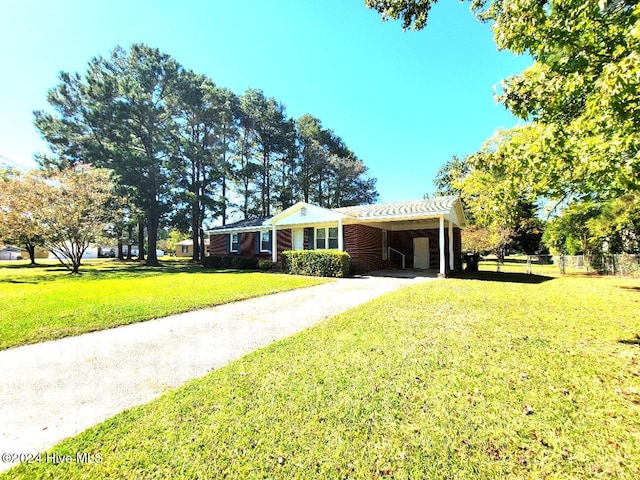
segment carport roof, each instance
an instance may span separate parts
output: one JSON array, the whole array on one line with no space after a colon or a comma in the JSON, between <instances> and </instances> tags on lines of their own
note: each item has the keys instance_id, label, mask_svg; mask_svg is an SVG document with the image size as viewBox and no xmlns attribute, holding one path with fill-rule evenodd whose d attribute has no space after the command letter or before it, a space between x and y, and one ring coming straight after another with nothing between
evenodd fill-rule
<instances>
[{"instance_id":1,"label":"carport roof","mask_svg":"<svg viewBox=\"0 0 640 480\"><path fill-rule=\"evenodd\" d=\"M455 196L446 196L425 199L356 206L336 208L332 210L357 218L366 219L399 217L428 215L429 216L445 215L450 213L460 202L459 197Z\"/></svg>"},{"instance_id":2,"label":"carport roof","mask_svg":"<svg viewBox=\"0 0 640 480\"><path fill-rule=\"evenodd\" d=\"M216 227L208 231L209 234L236 233L260 230L274 226L301 225L306 224L310 225L336 221L340 219L346 223L357 223L361 222L369 224L388 222L393 222L398 225L403 222L407 224L433 219L443 216L463 228L466 224L465 217L459 197L455 196L444 196L424 199L328 209L314 205L300 202L272 217L244 220L224 226Z\"/></svg>"}]
</instances>

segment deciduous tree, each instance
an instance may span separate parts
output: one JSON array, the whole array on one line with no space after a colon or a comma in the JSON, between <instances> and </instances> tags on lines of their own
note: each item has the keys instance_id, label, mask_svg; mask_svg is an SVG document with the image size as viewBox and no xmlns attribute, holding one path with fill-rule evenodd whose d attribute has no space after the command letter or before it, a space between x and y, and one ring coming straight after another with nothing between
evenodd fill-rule
<instances>
[{"instance_id":1,"label":"deciduous tree","mask_svg":"<svg viewBox=\"0 0 640 480\"><path fill-rule=\"evenodd\" d=\"M38 219L38 213L43 207L42 186L33 175L26 175L14 170L3 170L0 176L0 241L6 244L22 245L28 251L31 265L35 265L35 248L44 244L43 228Z\"/></svg>"},{"instance_id":2,"label":"deciduous tree","mask_svg":"<svg viewBox=\"0 0 640 480\"><path fill-rule=\"evenodd\" d=\"M26 174L17 175L2 184L2 192L0 196L0 214L4 220L20 222L15 225L30 228L24 235L35 232L43 245L72 273L78 274L82 258L90 244L103 238L106 230L113 225L117 204L111 172L104 169L93 169L86 165L79 164L71 168L52 172L32 171ZM7 198L4 194L9 194L11 198Z\"/></svg>"},{"instance_id":3,"label":"deciduous tree","mask_svg":"<svg viewBox=\"0 0 640 480\"><path fill-rule=\"evenodd\" d=\"M491 24L497 48L531 56L534 62L528 69L503 81L497 98L513 113L531 124L500 135L500 163L509 164L510 174L519 177L520 183L543 195L560 199L576 196L610 198L640 189L640 104L637 99L640 86L640 6L636 0L603 0L599 1L569 0L474 0L471 5L478 18ZM366 4L380 12L384 18L402 19L404 28L420 29L426 25L430 7L436 0L366 0Z\"/></svg>"},{"instance_id":4,"label":"deciduous tree","mask_svg":"<svg viewBox=\"0 0 640 480\"><path fill-rule=\"evenodd\" d=\"M95 169L82 165L78 165L70 169L48 175L44 182L42 209L36 214L44 230L44 244L70 272L75 274L79 273L82 258L89 245L104 238L108 228L113 225L116 208L115 190L110 171L103 169Z\"/></svg>"}]
</instances>

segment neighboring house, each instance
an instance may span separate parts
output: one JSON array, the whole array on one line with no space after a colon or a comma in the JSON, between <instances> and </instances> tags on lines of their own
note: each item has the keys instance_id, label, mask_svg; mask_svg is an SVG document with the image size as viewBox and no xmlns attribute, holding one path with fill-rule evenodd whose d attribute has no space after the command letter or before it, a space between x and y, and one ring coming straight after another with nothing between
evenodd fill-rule
<instances>
[{"instance_id":1,"label":"neighboring house","mask_svg":"<svg viewBox=\"0 0 640 480\"><path fill-rule=\"evenodd\" d=\"M100 257L99 253L100 251L100 246L91 244L84 252L81 259L95 259ZM57 259L58 257L51 252L48 252L48 259ZM58 254L63 258L67 257L61 253Z\"/></svg>"},{"instance_id":2,"label":"neighboring house","mask_svg":"<svg viewBox=\"0 0 640 480\"><path fill-rule=\"evenodd\" d=\"M183 241L175 243L175 253L176 257L193 257L193 239L188 239ZM209 239L205 237L204 245L205 243L205 253L208 249L209 245Z\"/></svg>"},{"instance_id":3,"label":"neighboring house","mask_svg":"<svg viewBox=\"0 0 640 480\"><path fill-rule=\"evenodd\" d=\"M0 248L0 260L8 260L27 259L30 257L27 251L19 247L11 246L4 246Z\"/></svg>"},{"instance_id":4,"label":"neighboring house","mask_svg":"<svg viewBox=\"0 0 640 480\"><path fill-rule=\"evenodd\" d=\"M206 232L210 237L210 255L246 255L270 258L277 263L283 250L334 249L349 252L356 271L368 271L395 266L403 268L428 269L438 269L440 276L451 270L461 270L461 229L467 224L460 199L456 195L419 200L329 209L301 202L272 217L242 221L212 229Z\"/></svg>"},{"instance_id":5,"label":"neighboring house","mask_svg":"<svg viewBox=\"0 0 640 480\"><path fill-rule=\"evenodd\" d=\"M139 252L139 248L137 244L133 244L130 248L131 248L131 255L134 256L138 256ZM123 244L122 248L123 256L123 257L127 257L129 247L127 244ZM158 249L156 249L156 256L160 257L165 255L165 251ZM118 257L118 251L119 251L118 247L113 248L115 253L114 252L115 257Z\"/></svg>"},{"instance_id":6,"label":"neighboring house","mask_svg":"<svg viewBox=\"0 0 640 480\"><path fill-rule=\"evenodd\" d=\"M10 246L0 246L0 260L15 260L19 257L24 260L30 259L29 252L25 249L20 247ZM39 246L35 248L34 255L35 259L55 259L52 253L43 247Z\"/></svg>"}]
</instances>

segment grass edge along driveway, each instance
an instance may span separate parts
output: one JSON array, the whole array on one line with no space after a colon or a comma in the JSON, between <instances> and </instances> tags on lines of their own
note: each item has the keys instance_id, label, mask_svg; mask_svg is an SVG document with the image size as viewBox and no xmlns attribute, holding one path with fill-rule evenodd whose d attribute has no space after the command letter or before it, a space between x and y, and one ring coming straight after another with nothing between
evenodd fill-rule
<instances>
[{"instance_id":1,"label":"grass edge along driveway","mask_svg":"<svg viewBox=\"0 0 640 480\"><path fill-rule=\"evenodd\" d=\"M59 464L43 462L19 465L0 478L429 478L637 478L640 473L640 330L637 317L640 287L637 281L602 278L564 277L540 283L503 283L483 274L484 281L460 279L426 283L391 293L258 351L171 392L146 405L126 411L51 449L57 455L88 455L100 462Z\"/></svg>"},{"instance_id":2,"label":"grass edge along driveway","mask_svg":"<svg viewBox=\"0 0 640 480\"><path fill-rule=\"evenodd\" d=\"M104 262L85 267L85 274L78 276L67 275L56 265L39 268L0 268L0 350L12 347L52 340L115 327L288 290L320 284L328 280L258 272L208 271L199 266L176 262L164 268L146 268L135 265Z\"/></svg>"}]
</instances>

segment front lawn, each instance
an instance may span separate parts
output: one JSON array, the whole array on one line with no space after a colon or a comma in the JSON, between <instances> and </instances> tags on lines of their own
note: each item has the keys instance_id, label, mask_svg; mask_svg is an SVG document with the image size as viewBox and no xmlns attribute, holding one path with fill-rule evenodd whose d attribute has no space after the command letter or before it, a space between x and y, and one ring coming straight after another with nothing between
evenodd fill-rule
<instances>
[{"instance_id":1,"label":"front lawn","mask_svg":"<svg viewBox=\"0 0 640 480\"><path fill-rule=\"evenodd\" d=\"M621 279L570 277L552 279L484 273L479 280L459 279L428 283L397 291L254 353L147 404L124 412L53 448L56 455L99 454L100 463L55 465L48 463L21 465L1 478L397 478L407 479L440 478L638 478L640 474L640 283ZM495 281L504 279L525 280L532 283Z\"/></svg>"},{"instance_id":2,"label":"front lawn","mask_svg":"<svg viewBox=\"0 0 640 480\"><path fill-rule=\"evenodd\" d=\"M206 271L200 266L178 261L166 262L163 268L142 267L136 264L102 261L83 264L83 275L71 276L61 266L50 263L40 267L29 267L17 262L5 262L0 267L0 350L15 346L55 339L132 323L262 295L318 284L325 280L274 274Z\"/></svg>"}]
</instances>

